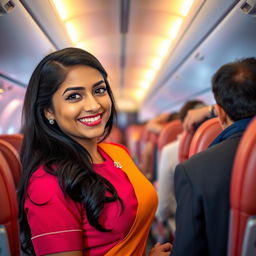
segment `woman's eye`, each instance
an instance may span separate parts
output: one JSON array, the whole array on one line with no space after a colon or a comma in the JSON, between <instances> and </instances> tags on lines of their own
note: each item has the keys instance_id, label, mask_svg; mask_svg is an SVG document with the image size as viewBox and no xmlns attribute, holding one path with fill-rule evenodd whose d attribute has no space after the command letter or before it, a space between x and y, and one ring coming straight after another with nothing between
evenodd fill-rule
<instances>
[{"instance_id":1,"label":"woman's eye","mask_svg":"<svg viewBox=\"0 0 256 256\"><path fill-rule=\"evenodd\" d=\"M100 87L102 88L97 88L95 91L96 94L98 94L102 95L106 93L107 89L104 87Z\"/></svg>"},{"instance_id":2,"label":"woman's eye","mask_svg":"<svg viewBox=\"0 0 256 256\"><path fill-rule=\"evenodd\" d=\"M75 101L80 99L81 98L80 94L76 93L72 93L74 94L70 94L66 99L70 101Z\"/></svg>"}]
</instances>

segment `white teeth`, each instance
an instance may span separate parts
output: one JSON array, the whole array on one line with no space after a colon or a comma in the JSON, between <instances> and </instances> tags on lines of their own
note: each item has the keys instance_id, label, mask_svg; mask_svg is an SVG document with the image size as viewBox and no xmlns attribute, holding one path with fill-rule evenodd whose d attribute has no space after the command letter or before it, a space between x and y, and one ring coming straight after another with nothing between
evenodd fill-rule
<instances>
[{"instance_id":1,"label":"white teeth","mask_svg":"<svg viewBox=\"0 0 256 256\"><path fill-rule=\"evenodd\" d=\"M94 122L100 119L100 115L97 116L92 118L81 118L80 121L83 122L89 123Z\"/></svg>"}]
</instances>

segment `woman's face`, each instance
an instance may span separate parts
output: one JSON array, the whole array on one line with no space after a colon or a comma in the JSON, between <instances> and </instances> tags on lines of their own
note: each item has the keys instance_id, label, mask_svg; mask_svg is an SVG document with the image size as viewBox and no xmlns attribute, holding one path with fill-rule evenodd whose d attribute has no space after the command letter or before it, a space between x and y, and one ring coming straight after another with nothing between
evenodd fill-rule
<instances>
[{"instance_id":1,"label":"woman's face","mask_svg":"<svg viewBox=\"0 0 256 256\"><path fill-rule=\"evenodd\" d=\"M53 96L53 109L44 111L47 119L52 118L63 132L79 143L83 145L84 142L98 138L103 135L107 121L108 121L111 114L111 109L112 103L106 88L106 85L101 74L97 69L87 66L80 65L71 68L65 80Z\"/></svg>"}]
</instances>

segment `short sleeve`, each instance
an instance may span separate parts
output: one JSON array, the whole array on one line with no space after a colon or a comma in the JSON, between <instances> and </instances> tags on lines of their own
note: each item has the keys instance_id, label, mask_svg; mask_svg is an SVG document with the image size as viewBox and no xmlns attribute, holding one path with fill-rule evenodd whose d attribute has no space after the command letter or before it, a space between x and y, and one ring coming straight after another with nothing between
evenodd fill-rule
<instances>
[{"instance_id":1,"label":"short sleeve","mask_svg":"<svg viewBox=\"0 0 256 256\"><path fill-rule=\"evenodd\" d=\"M63 193L59 185L56 177L47 173L43 169L39 169L32 176L28 187L28 191L24 206L32 236L32 241L36 254L37 255L41 255L60 252L79 250L83 249L82 209L82 207L79 203L75 202Z\"/></svg>"}]
</instances>

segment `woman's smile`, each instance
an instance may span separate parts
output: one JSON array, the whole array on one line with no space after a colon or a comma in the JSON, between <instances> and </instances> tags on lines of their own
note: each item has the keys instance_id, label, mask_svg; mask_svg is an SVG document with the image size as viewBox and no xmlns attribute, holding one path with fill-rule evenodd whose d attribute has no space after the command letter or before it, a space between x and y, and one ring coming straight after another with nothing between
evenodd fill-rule
<instances>
[{"instance_id":1,"label":"woman's smile","mask_svg":"<svg viewBox=\"0 0 256 256\"><path fill-rule=\"evenodd\" d=\"M99 125L102 121L102 114L99 114L90 116L83 117L78 119L81 123L87 126L95 126Z\"/></svg>"}]
</instances>

